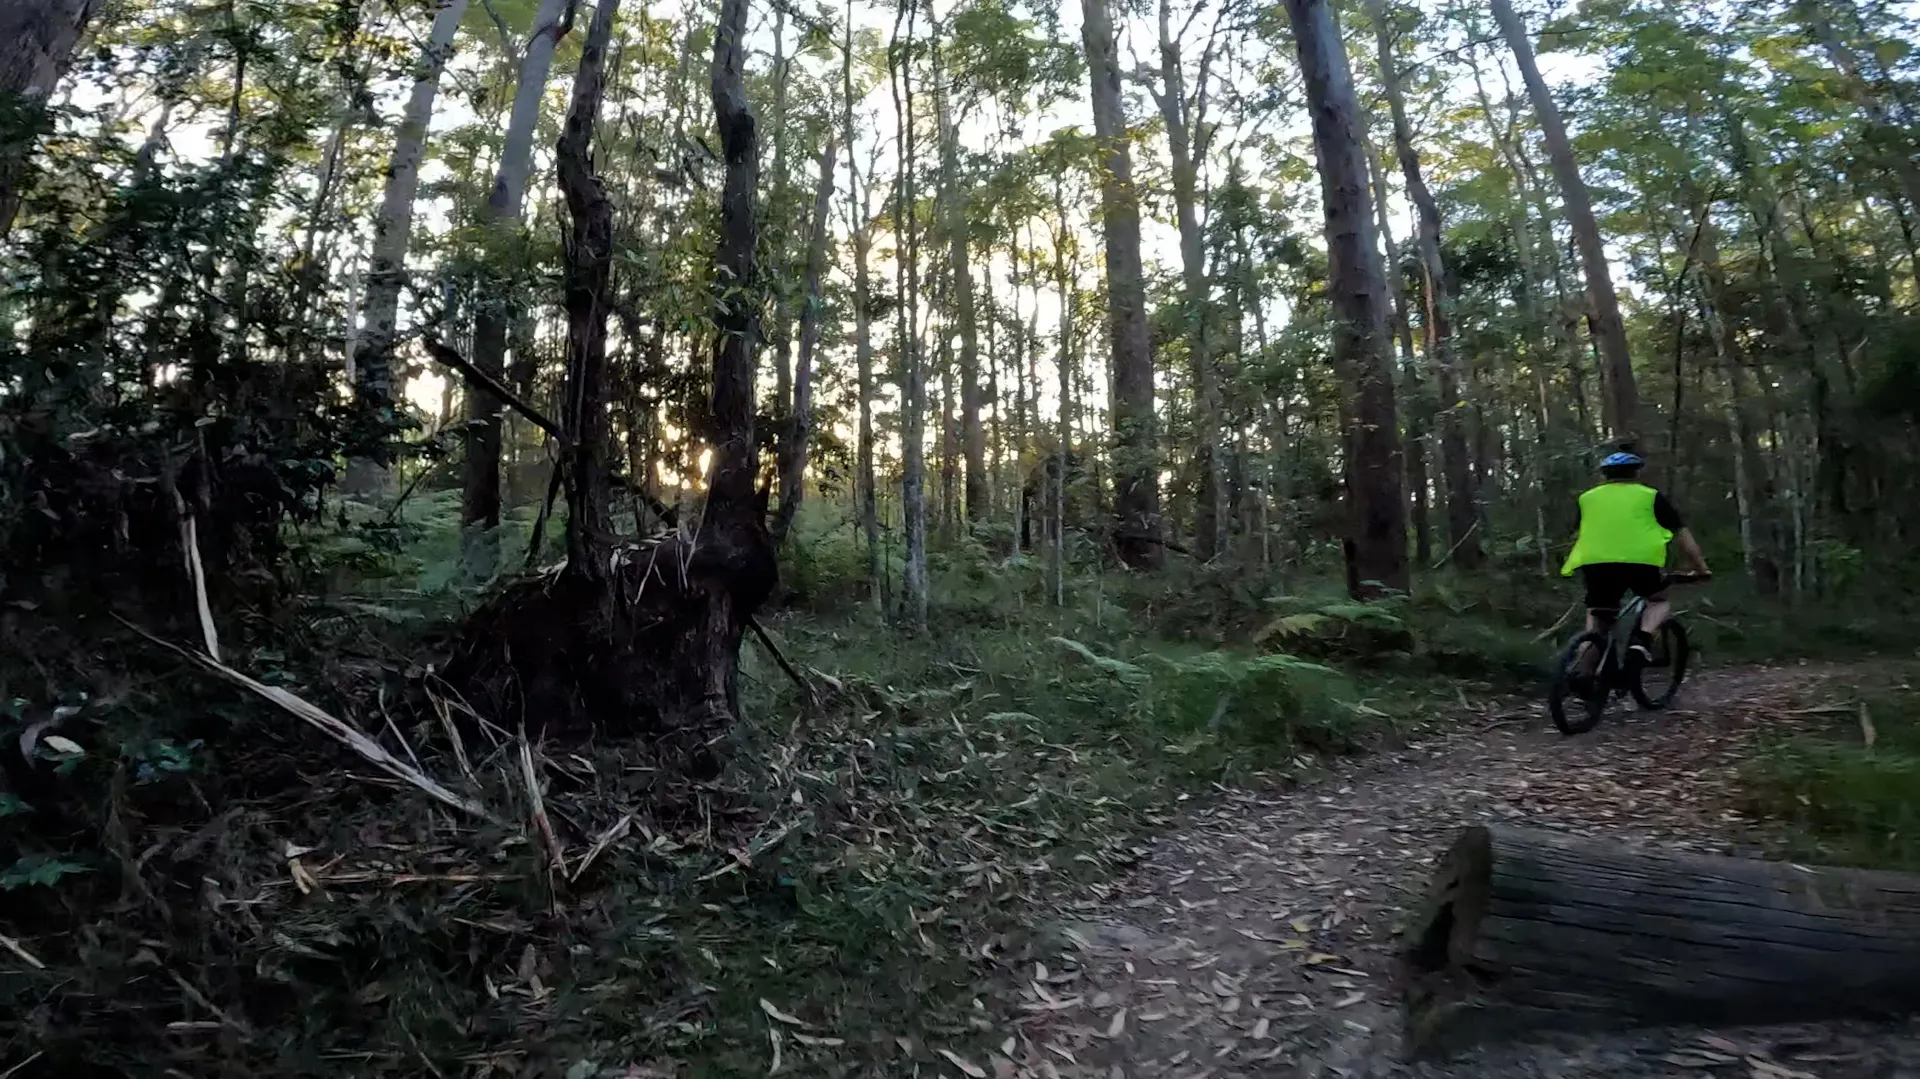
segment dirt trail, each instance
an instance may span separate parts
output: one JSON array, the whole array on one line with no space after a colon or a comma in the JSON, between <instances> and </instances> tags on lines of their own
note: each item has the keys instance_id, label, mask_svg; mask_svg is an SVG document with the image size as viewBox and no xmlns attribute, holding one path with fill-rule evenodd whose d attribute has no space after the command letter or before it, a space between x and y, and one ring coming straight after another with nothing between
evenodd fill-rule
<instances>
[{"instance_id":1,"label":"dirt trail","mask_svg":"<svg viewBox=\"0 0 1920 1079\"><path fill-rule=\"evenodd\" d=\"M1848 673L1840 668L1803 667L1710 672L1668 714L1615 713L1593 734L1569 740L1554 733L1537 704L1406 749L1345 764L1326 780L1278 794L1234 793L1193 814L1082 920L1063 923L1057 962L1036 964L1012 1009L1022 1017L1015 1059L996 1060L1000 1074L1077 1077L1400 1077L1481 1079L1706 1076L1920 1079L1920 1024L1894 1030L1839 1024L1731 1032L1661 1031L1485 1049L1444 1064L1405 1062L1391 978L1398 920L1422 896L1433 859L1465 822L1494 819L1707 852L1752 853L1754 835L1727 798L1726 786L1750 733Z\"/></svg>"}]
</instances>

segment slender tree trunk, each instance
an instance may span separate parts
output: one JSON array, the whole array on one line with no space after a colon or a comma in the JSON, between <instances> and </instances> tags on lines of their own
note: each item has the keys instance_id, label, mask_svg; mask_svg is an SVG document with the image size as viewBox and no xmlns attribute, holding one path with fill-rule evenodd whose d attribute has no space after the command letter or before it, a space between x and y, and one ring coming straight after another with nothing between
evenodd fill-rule
<instances>
[{"instance_id":1,"label":"slender tree trunk","mask_svg":"<svg viewBox=\"0 0 1920 1079\"><path fill-rule=\"evenodd\" d=\"M1028 543L1031 524L1028 515L1028 472L1023 450L1028 443L1026 408L1028 397L1028 364L1034 345L1021 312L1022 291L1026 280L1022 270L1021 247L1017 241L1018 231L1009 227L1012 308L1010 320L1013 330L1014 413L1013 417L1012 456L1016 476L1020 482L1013 503L1011 555L1017 561ZM1031 221L1029 217L1026 248L1032 248Z\"/></svg>"},{"instance_id":2,"label":"slender tree trunk","mask_svg":"<svg viewBox=\"0 0 1920 1079\"><path fill-rule=\"evenodd\" d=\"M1068 259L1067 248L1071 235L1060 172L1055 170L1053 188L1056 223L1053 239L1054 267L1060 313L1057 370L1059 386L1060 412L1058 420L1058 443L1055 454L1054 493L1052 509L1053 541L1050 553L1050 570L1054 603L1060 606L1065 604L1064 572L1066 508L1073 451L1074 396L1073 391L1074 340L1073 271Z\"/></svg>"},{"instance_id":3,"label":"slender tree trunk","mask_svg":"<svg viewBox=\"0 0 1920 1079\"><path fill-rule=\"evenodd\" d=\"M769 339L773 346L775 386L772 413L783 427L790 421L792 404L792 320L785 276L789 249L782 216L787 205L789 180L786 162L788 123L787 103L792 59L787 55L785 34L788 11L783 3L774 9L774 51L771 74L773 85L772 119L771 204L776 208L769 216L769 229L777 238L771 242L778 271L775 276L776 296Z\"/></svg>"},{"instance_id":4,"label":"slender tree trunk","mask_svg":"<svg viewBox=\"0 0 1920 1079\"><path fill-rule=\"evenodd\" d=\"M1751 581L1763 591L1778 590L1777 561L1772 552L1770 517L1774 494L1765 480L1757 433L1764 425L1746 368L1747 357L1738 333L1725 317L1733 298L1720 259L1717 229L1704 209L1698 242L1698 279L1701 313L1710 331L1727 384L1726 415L1733 439L1736 475L1735 491L1745 564Z\"/></svg>"},{"instance_id":5,"label":"slender tree trunk","mask_svg":"<svg viewBox=\"0 0 1920 1079\"><path fill-rule=\"evenodd\" d=\"M603 96L607 48L619 0L599 0L576 73L570 107L556 149L557 176L570 216L564 292L568 324L568 369L561 416L570 443L564 449L565 487L569 514L566 524L567 574L604 589L608 582L611 541L607 502L607 397L606 318L610 306L613 253L612 208L591 158L590 147Z\"/></svg>"},{"instance_id":6,"label":"slender tree trunk","mask_svg":"<svg viewBox=\"0 0 1920 1079\"><path fill-rule=\"evenodd\" d=\"M391 459L389 444L396 426L392 358L420 167L442 73L453 51L456 33L468 7L467 0L441 0L415 72L415 80L396 135L380 209L374 223L369 270L366 275L361 328L354 359L355 395L361 412L373 427L350 463L345 485L350 492L369 495L385 485L384 472Z\"/></svg>"},{"instance_id":7,"label":"slender tree trunk","mask_svg":"<svg viewBox=\"0 0 1920 1079\"><path fill-rule=\"evenodd\" d=\"M1423 565L1431 562L1431 534L1429 518L1427 453L1428 411L1415 357L1409 315L1409 304L1403 277L1402 258L1391 227L1384 171L1376 151L1369 145L1369 162L1373 183L1376 213L1387 263L1386 278L1391 299L1393 326L1400 350L1404 409L1407 415L1405 453L1416 561Z\"/></svg>"},{"instance_id":8,"label":"slender tree trunk","mask_svg":"<svg viewBox=\"0 0 1920 1079\"><path fill-rule=\"evenodd\" d=\"M1426 321L1430 360L1436 375L1442 473L1446 486L1449 557L1454 564L1469 571L1484 562L1478 535L1478 510L1473 496L1472 471L1462 427L1463 405L1459 391L1459 367L1453 343L1450 283L1441 253L1442 225L1438 204L1427 185L1416 149L1393 50L1392 33L1384 0L1367 0L1367 8L1375 29L1379 74L1389 104L1397 159L1418 220L1417 248L1425 277Z\"/></svg>"},{"instance_id":9,"label":"slender tree trunk","mask_svg":"<svg viewBox=\"0 0 1920 1079\"><path fill-rule=\"evenodd\" d=\"M849 0L843 50L843 123L848 150L848 191L854 217L851 239L855 265L853 288L856 366L859 401L859 418L856 483L861 529L865 539L869 596L877 611L884 608L884 578L879 536L874 450L873 403L874 393L869 262L871 244L870 223L872 219L868 188L861 184L855 150L857 132L854 113L852 4Z\"/></svg>"},{"instance_id":10,"label":"slender tree trunk","mask_svg":"<svg viewBox=\"0 0 1920 1079\"><path fill-rule=\"evenodd\" d=\"M1189 104L1180 45L1171 31L1171 0L1160 0L1159 15L1160 88L1153 93L1167 132L1173 190L1182 261L1183 306L1196 403L1195 458L1200 466L1201 482L1196 515L1196 554L1209 560L1221 553L1225 487L1221 477L1220 416L1221 407L1217 373L1211 353L1208 313L1210 293L1205 264L1205 239L1199 222L1197 158L1204 153L1204 146L1195 146L1205 136L1204 98L1212 53L1209 49L1201 59L1198 101Z\"/></svg>"},{"instance_id":11,"label":"slender tree trunk","mask_svg":"<svg viewBox=\"0 0 1920 1079\"><path fill-rule=\"evenodd\" d=\"M1132 568L1157 568L1164 560L1158 479L1154 373L1148 332L1138 197L1133 181L1113 26L1107 0L1082 0L1084 45L1089 69L1096 134L1101 146L1101 197L1108 284L1113 383L1113 450L1115 543L1121 561Z\"/></svg>"},{"instance_id":12,"label":"slender tree trunk","mask_svg":"<svg viewBox=\"0 0 1920 1079\"><path fill-rule=\"evenodd\" d=\"M20 207L27 178L27 160L37 140L43 106L67 68L77 43L90 23L105 6L105 0L10 0L0 6L0 239L7 237Z\"/></svg>"},{"instance_id":13,"label":"slender tree trunk","mask_svg":"<svg viewBox=\"0 0 1920 1079\"><path fill-rule=\"evenodd\" d=\"M1334 361L1350 403L1351 422L1347 435L1347 489L1352 528L1347 547L1349 589L1359 596L1379 595L1383 590L1405 591L1410 584L1406 545L1406 504L1403 493L1403 464L1395 403L1385 277L1375 237L1359 108L1341 35L1329 0L1286 0L1311 113L1324 204L1334 322Z\"/></svg>"},{"instance_id":14,"label":"slender tree trunk","mask_svg":"<svg viewBox=\"0 0 1920 1079\"><path fill-rule=\"evenodd\" d=\"M1582 178L1559 110L1538 70L1528 32L1507 0L1491 0L1492 11L1514 56L1531 97L1562 194L1587 281L1590 325L1602 357L1606 386L1606 420L1611 434L1618 440L1628 442L1638 435L1638 398L1628 345L1608 262L1585 182Z\"/></svg>"},{"instance_id":15,"label":"slender tree trunk","mask_svg":"<svg viewBox=\"0 0 1920 1079\"><path fill-rule=\"evenodd\" d=\"M949 253L950 291L948 299L959 338L959 444L964 457L964 515L969 526L983 522L990 512L985 433L982 421L982 392L980 382L977 316L970 260L968 196L959 168L958 129L952 118L949 94L943 79L936 98L941 164L941 192ZM949 398L952 392L950 371L947 377Z\"/></svg>"},{"instance_id":16,"label":"slender tree trunk","mask_svg":"<svg viewBox=\"0 0 1920 1079\"><path fill-rule=\"evenodd\" d=\"M542 0L528 41L520 57L516 88L498 166L483 217L501 256L510 250L519 225L533 165L533 143L551 64L558 43L571 29L577 0ZM490 579L497 567L498 549L497 529L501 514L501 459L504 404L475 384L467 387L465 480L462 500L463 560L470 581ZM483 267L475 319L472 361L476 368L497 378L504 378L509 327L519 305L506 294L512 287Z\"/></svg>"},{"instance_id":17,"label":"slender tree trunk","mask_svg":"<svg viewBox=\"0 0 1920 1079\"><path fill-rule=\"evenodd\" d=\"M911 64L913 39L918 11L917 0L906 0L896 17L893 47L889 51L889 64L897 121L895 138L899 165L897 180L894 221L905 234L905 258L895 258L902 301L898 306L898 349L903 451L901 490L905 556L902 578L902 618L912 632L926 632L929 601L926 556L925 481L925 382L919 344L919 233L913 163L915 155L914 106ZM906 19L906 39L899 38L901 19Z\"/></svg>"},{"instance_id":18,"label":"slender tree trunk","mask_svg":"<svg viewBox=\"0 0 1920 1079\"><path fill-rule=\"evenodd\" d=\"M955 407L954 358L950 339L945 332L937 334L934 351L938 359L940 378L938 409L940 436L938 530L942 538L951 538L958 516L957 495L959 483L959 431ZM940 309L942 297L936 293L931 299L931 306ZM938 271L936 254L935 280Z\"/></svg>"},{"instance_id":19,"label":"slender tree trunk","mask_svg":"<svg viewBox=\"0 0 1920 1079\"><path fill-rule=\"evenodd\" d=\"M837 147L835 139L829 136L822 151L803 280L803 305L799 320L798 356L793 376L792 418L782 436L780 451L781 492L779 512L772 532L776 544L785 542L801 505L812 425L811 406L813 356L818 343L822 302L821 287L829 235L829 215L834 187L833 179Z\"/></svg>"}]
</instances>

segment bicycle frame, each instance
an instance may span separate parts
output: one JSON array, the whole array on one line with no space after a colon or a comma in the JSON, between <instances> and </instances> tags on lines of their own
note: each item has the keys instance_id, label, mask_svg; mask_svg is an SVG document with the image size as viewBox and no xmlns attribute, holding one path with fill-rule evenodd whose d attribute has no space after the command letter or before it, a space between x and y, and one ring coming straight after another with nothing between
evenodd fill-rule
<instances>
[{"instance_id":1,"label":"bicycle frame","mask_svg":"<svg viewBox=\"0 0 1920 1079\"><path fill-rule=\"evenodd\" d=\"M1623 654L1632 643L1633 636L1641 626L1647 605L1647 599L1636 595L1629 600L1617 614L1609 631L1610 644L1608 652L1615 655Z\"/></svg>"},{"instance_id":2,"label":"bicycle frame","mask_svg":"<svg viewBox=\"0 0 1920 1079\"><path fill-rule=\"evenodd\" d=\"M1632 643L1634 635L1642 625L1648 603L1645 597L1633 594L1614 615L1607 632L1608 643L1594 668L1596 676L1618 665ZM1667 574L1663 582L1667 587L1694 582L1697 578L1691 574Z\"/></svg>"}]
</instances>

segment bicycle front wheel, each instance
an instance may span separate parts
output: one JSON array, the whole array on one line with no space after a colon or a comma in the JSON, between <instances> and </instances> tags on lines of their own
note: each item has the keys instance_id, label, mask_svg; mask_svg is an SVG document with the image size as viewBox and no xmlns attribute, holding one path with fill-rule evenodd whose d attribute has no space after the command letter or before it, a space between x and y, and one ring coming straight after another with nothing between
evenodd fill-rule
<instances>
[{"instance_id":1,"label":"bicycle front wheel","mask_svg":"<svg viewBox=\"0 0 1920 1079\"><path fill-rule=\"evenodd\" d=\"M1671 620L1663 623L1651 646L1652 662L1638 666L1631 681L1630 690L1636 702L1644 710L1660 710L1666 708L1675 698L1686 675L1691 658L1691 645L1683 626Z\"/></svg>"},{"instance_id":2,"label":"bicycle front wheel","mask_svg":"<svg viewBox=\"0 0 1920 1079\"><path fill-rule=\"evenodd\" d=\"M1609 639L1606 633L1590 631L1581 633L1570 642L1557 662L1549 694L1549 710L1554 726L1566 735L1584 734L1597 726L1604 714L1610 697L1604 672ZM1580 653L1584 645L1589 653L1587 663L1595 673L1583 676L1579 668Z\"/></svg>"}]
</instances>

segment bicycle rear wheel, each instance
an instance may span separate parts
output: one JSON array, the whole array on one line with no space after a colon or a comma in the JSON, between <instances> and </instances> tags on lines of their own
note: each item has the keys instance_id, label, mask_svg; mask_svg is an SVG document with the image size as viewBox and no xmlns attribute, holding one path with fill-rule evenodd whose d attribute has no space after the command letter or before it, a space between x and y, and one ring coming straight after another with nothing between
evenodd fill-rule
<instances>
[{"instance_id":1,"label":"bicycle rear wheel","mask_svg":"<svg viewBox=\"0 0 1920 1079\"><path fill-rule=\"evenodd\" d=\"M1589 631L1581 633L1571 640L1557 662L1549 694L1549 711L1554 724L1564 735L1575 735L1591 731L1603 718L1610 697L1604 665L1609 641L1606 633ZM1576 665L1582 645L1589 646L1596 674L1580 676Z\"/></svg>"},{"instance_id":2,"label":"bicycle rear wheel","mask_svg":"<svg viewBox=\"0 0 1920 1079\"><path fill-rule=\"evenodd\" d=\"M1651 647L1653 662L1640 667L1634 672L1629 688L1636 702L1645 710L1660 710L1666 708L1675 698L1685 677L1691 658L1691 645L1683 626L1676 621L1670 620L1663 623Z\"/></svg>"}]
</instances>

